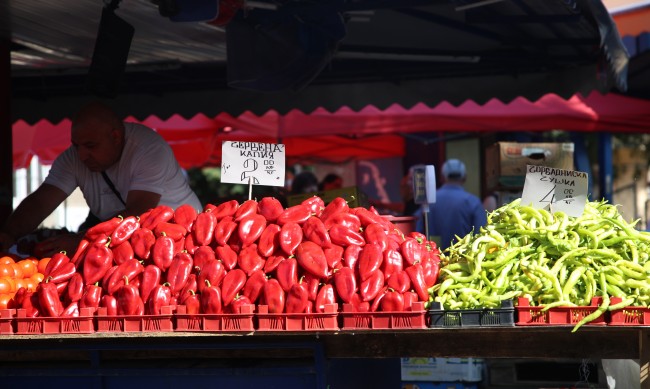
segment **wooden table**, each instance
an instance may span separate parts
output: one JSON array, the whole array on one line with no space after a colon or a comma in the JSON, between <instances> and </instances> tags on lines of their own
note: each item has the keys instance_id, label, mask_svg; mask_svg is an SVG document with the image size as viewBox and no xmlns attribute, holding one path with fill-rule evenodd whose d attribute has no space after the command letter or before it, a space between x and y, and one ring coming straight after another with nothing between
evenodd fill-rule
<instances>
[{"instance_id":1,"label":"wooden table","mask_svg":"<svg viewBox=\"0 0 650 389\"><path fill-rule=\"evenodd\" d=\"M650 389L650 381L648 377L650 358L650 328L626 326L584 326L572 334L570 326L532 326L528 327L495 327L407 330L376 330L317 332L259 332L240 334L172 332L68 334L46 335L0 335L0 361L28 361L36 356L56 360L64 358L81 358L90 350L121 359L157 357L181 358L208 355L213 357L244 356L250 352L258 354L261 348L267 357L293 355L312 354L311 346L321 350L325 358L450 357L509 358L548 358L639 359L641 366L641 388Z\"/></svg>"}]
</instances>

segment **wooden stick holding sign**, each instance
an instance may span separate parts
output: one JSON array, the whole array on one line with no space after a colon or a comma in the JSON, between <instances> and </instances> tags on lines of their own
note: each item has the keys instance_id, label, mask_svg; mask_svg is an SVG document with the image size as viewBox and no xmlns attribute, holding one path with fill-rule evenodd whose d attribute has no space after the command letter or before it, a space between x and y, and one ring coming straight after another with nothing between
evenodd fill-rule
<instances>
[{"instance_id":1,"label":"wooden stick holding sign","mask_svg":"<svg viewBox=\"0 0 650 389\"><path fill-rule=\"evenodd\" d=\"M535 165L527 165L525 182L521 202L522 205L531 205L535 208L542 209L546 209L552 212L561 211L570 216L578 217L582 215L588 196L588 177L587 173L579 171L567 170Z\"/></svg>"},{"instance_id":2,"label":"wooden stick holding sign","mask_svg":"<svg viewBox=\"0 0 650 389\"><path fill-rule=\"evenodd\" d=\"M252 199L252 185L280 186L284 186L285 180L285 161L286 157L284 144L280 144L253 142L223 141L222 147L221 182L227 183L244 184L248 184L249 188L249 199Z\"/></svg>"}]
</instances>

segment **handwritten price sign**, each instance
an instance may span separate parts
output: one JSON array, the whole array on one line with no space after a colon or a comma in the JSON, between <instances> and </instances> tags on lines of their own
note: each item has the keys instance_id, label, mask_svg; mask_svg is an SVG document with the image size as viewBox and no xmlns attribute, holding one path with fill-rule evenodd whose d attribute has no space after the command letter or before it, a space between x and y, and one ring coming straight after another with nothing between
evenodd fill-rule
<instances>
[{"instance_id":1,"label":"handwritten price sign","mask_svg":"<svg viewBox=\"0 0 650 389\"><path fill-rule=\"evenodd\" d=\"M285 182L285 145L268 143L252 142L224 141L222 144L222 162L221 181L225 183L248 184L272 186L284 186Z\"/></svg>"},{"instance_id":2,"label":"handwritten price sign","mask_svg":"<svg viewBox=\"0 0 650 389\"><path fill-rule=\"evenodd\" d=\"M526 176L521 202L522 205L531 205L536 208L544 208L552 212L559 211L564 211L567 215L577 217L582 215L587 199L588 193L588 175L584 172L552 168L543 166L527 165Z\"/></svg>"}]
</instances>

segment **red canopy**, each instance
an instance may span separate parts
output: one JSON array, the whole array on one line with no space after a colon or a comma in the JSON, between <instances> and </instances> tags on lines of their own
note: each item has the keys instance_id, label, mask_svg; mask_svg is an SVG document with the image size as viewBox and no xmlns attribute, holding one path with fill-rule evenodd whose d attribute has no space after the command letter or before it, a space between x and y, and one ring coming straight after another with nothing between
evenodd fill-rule
<instances>
[{"instance_id":1,"label":"red canopy","mask_svg":"<svg viewBox=\"0 0 650 389\"><path fill-rule=\"evenodd\" d=\"M495 99L482 106L470 101L456 107L444 102L432 108L420 103L408 109L395 104L384 110L369 105L357 112L345 107L331 113L321 108L309 114L296 110L283 115L271 110L260 117L248 111L236 117L223 113L213 118L200 114L188 119L175 115L166 120L151 116L141 122L155 129L169 142L182 166L187 167L220 164L221 140L236 140L285 143L288 158L318 158L334 161L356 158L363 159L403 156L405 143L399 133L440 131L451 132L495 131L543 131L553 129L581 131L641 132L650 130L650 102L612 94L604 95L595 92L586 97L576 95L567 100L553 94L545 95L534 103L520 97L507 104ZM69 145L69 131L70 121L66 119L57 124L41 120L32 126L23 121L16 121L13 126L14 168L24 167L34 154L47 164ZM138 121L129 116L126 121Z\"/></svg>"}]
</instances>

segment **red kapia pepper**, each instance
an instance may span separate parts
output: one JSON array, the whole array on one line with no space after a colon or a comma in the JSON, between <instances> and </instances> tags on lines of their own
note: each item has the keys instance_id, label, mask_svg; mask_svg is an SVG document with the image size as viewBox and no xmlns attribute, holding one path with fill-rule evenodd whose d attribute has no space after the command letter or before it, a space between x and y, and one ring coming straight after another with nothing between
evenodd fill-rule
<instances>
[{"instance_id":1,"label":"red kapia pepper","mask_svg":"<svg viewBox=\"0 0 650 389\"><path fill-rule=\"evenodd\" d=\"M258 206L257 212L266 218L269 223L273 223L284 210L282 204L277 198L273 197L264 197L259 201Z\"/></svg>"},{"instance_id":2,"label":"red kapia pepper","mask_svg":"<svg viewBox=\"0 0 650 389\"><path fill-rule=\"evenodd\" d=\"M163 233L168 236L172 238L174 241L178 241L185 237L187 230L181 225L173 223L165 222L161 222L163 223L159 223L153 231L154 231L155 236L159 236L163 234Z\"/></svg>"},{"instance_id":3,"label":"red kapia pepper","mask_svg":"<svg viewBox=\"0 0 650 389\"><path fill-rule=\"evenodd\" d=\"M266 219L261 215L257 214L253 214L245 217L239 221L238 228L238 234L242 244L242 246L246 246L255 242L260 236L264 230L266 226Z\"/></svg>"},{"instance_id":4,"label":"red kapia pepper","mask_svg":"<svg viewBox=\"0 0 650 389\"><path fill-rule=\"evenodd\" d=\"M344 252L344 248L340 246L336 245L331 245L333 246L323 249L327 260L328 265L330 269L335 269L343 266L342 261Z\"/></svg>"},{"instance_id":5,"label":"red kapia pepper","mask_svg":"<svg viewBox=\"0 0 650 389\"><path fill-rule=\"evenodd\" d=\"M153 263L157 266L163 271L165 271L170 267L175 253L174 240L163 232L162 235L157 238L153 246L152 251Z\"/></svg>"},{"instance_id":6,"label":"red kapia pepper","mask_svg":"<svg viewBox=\"0 0 650 389\"><path fill-rule=\"evenodd\" d=\"M119 287L115 293L115 297L117 301L117 315L137 315L144 311L144 304L139 294L139 290L135 285L129 284L128 279L125 277L123 285Z\"/></svg>"},{"instance_id":7,"label":"red kapia pepper","mask_svg":"<svg viewBox=\"0 0 650 389\"><path fill-rule=\"evenodd\" d=\"M238 259L238 255L228 244L223 246L218 246L215 250L216 258L223 263L225 268L229 271L233 269L237 266Z\"/></svg>"},{"instance_id":8,"label":"red kapia pepper","mask_svg":"<svg viewBox=\"0 0 650 389\"><path fill-rule=\"evenodd\" d=\"M226 274L222 281L221 292L222 301L224 305L228 305L235 297L244 287L246 282L246 275L243 270L236 268Z\"/></svg>"},{"instance_id":9,"label":"red kapia pepper","mask_svg":"<svg viewBox=\"0 0 650 389\"><path fill-rule=\"evenodd\" d=\"M254 272L258 270L262 270L264 268L265 260L259 255L256 244L250 244L250 245L243 247L239 253L237 261L239 268L245 272L248 277Z\"/></svg>"},{"instance_id":10,"label":"red kapia pepper","mask_svg":"<svg viewBox=\"0 0 650 389\"><path fill-rule=\"evenodd\" d=\"M314 243L309 241L305 241L298 245L295 253L297 261L300 267L306 271L322 279L326 278L330 275L329 273L327 261L323 248Z\"/></svg>"},{"instance_id":11,"label":"red kapia pepper","mask_svg":"<svg viewBox=\"0 0 650 389\"><path fill-rule=\"evenodd\" d=\"M200 296L196 294L195 290L189 290L188 294L185 295L184 299L179 301L183 305L185 305L187 314L198 314L200 311Z\"/></svg>"},{"instance_id":12,"label":"red kapia pepper","mask_svg":"<svg viewBox=\"0 0 650 389\"><path fill-rule=\"evenodd\" d=\"M359 233L339 224L335 224L330 228L329 233L332 243L345 247L352 245L357 245L362 246L366 244L364 237Z\"/></svg>"},{"instance_id":13,"label":"red kapia pepper","mask_svg":"<svg viewBox=\"0 0 650 389\"><path fill-rule=\"evenodd\" d=\"M139 288L141 297L146 304L154 287L160 283L162 275L162 271L157 265L151 264L145 267L143 271Z\"/></svg>"},{"instance_id":14,"label":"red kapia pepper","mask_svg":"<svg viewBox=\"0 0 650 389\"><path fill-rule=\"evenodd\" d=\"M127 217L118 225L110 236L111 239L110 242L111 247L115 247L118 246L129 239L134 232L140 227L139 218L134 216Z\"/></svg>"},{"instance_id":15,"label":"red kapia pepper","mask_svg":"<svg viewBox=\"0 0 650 389\"><path fill-rule=\"evenodd\" d=\"M86 284L93 284L101 280L111 267L113 262L113 255L112 251L108 246L110 243L110 238L105 244L101 239L94 242L87 250L83 260L83 271L84 279Z\"/></svg>"},{"instance_id":16,"label":"red kapia pepper","mask_svg":"<svg viewBox=\"0 0 650 389\"><path fill-rule=\"evenodd\" d=\"M346 247L344 251L343 258L343 265L352 269L355 269L357 265L360 253L363 249L362 246L356 245L351 245Z\"/></svg>"},{"instance_id":17,"label":"red kapia pepper","mask_svg":"<svg viewBox=\"0 0 650 389\"><path fill-rule=\"evenodd\" d=\"M404 310L404 298L403 294L390 288L389 288L380 302L380 310L387 312L400 312Z\"/></svg>"},{"instance_id":18,"label":"red kapia pepper","mask_svg":"<svg viewBox=\"0 0 650 389\"><path fill-rule=\"evenodd\" d=\"M124 219L122 216L117 216L108 220L101 222L94 226L88 229L85 234L85 238L89 240L89 241L93 241L102 236L111 236L114 231L117 227Z\"/></svg>"},{"instance_id":19,"label":"red kapia pepper","mask_svg":"<svg viewBox=\"0 0 650 389\"><path fill-rule=\"evenodd\" d=\"M247 297L252 303L256 303L259 298L264 286L268 279L267 275L263 271L259 270L255 272L247 279L242 292L242 295Z\"/></svg>"},{"instance_id":20,"label":"red kapia pepper","mask_svg":"<svg viewBox=\"0 0 650 389\"><path fill-rule=\"evenodd\" d=\"M286 297L285 308L285 313L304 313L309 301L308 296L307 286L302 279L291 287Z\"/></svg>"},{"instance_id":21,"label":"red kapia pepper","mask_svg":"<svg viewBox=\"0 0 650 389\"><path fill-rule=\"evenodd\" d=\"M324 224L318 217L312 216L302 225L303 233L305 239L313 242L319 245L324 248L331 246L331 240L328 232Z\"/></svg>"},{"instance_id":22,"label":"red kapia pepper","mask_svg":"<svg viewBox=\"0 0 650 389\"><path fill-rule=\"evenodd\" d=\"M245 218L257 214L258 206L258 202L252 199L245 201L238 207L233 216L235 222L239 222Z\"/></svg>"},{"instance_id":23,"label":"red kapia pepper","mask_svg":"<svg viewBox=\"0 0 650 389\"><path fill-rule=\"evenodd\" d=\"M333 279L334 281L334 286L339 297L345 303L350 303L353 297L357 291L357 285L355 273L351 268L343 267L334 271Z\"/></svg>"},{"instance_id":24,"label":"red kapia pepper","mask_svg":"<svg viewBox=\"0 0 650 389\"><path fill-rule=\"evenodd\" d=\"M187 230L190 231L195 220L197 216L197 212L195 208L188 204L183 204L174 211L174 215L173 219L174 223L181 225Z\"/></svg>"},{"instance_id":25,"label":"red kapia pepper","mask_svg":"<svg viewBox=\"0 0 650 389\"><path fill-rule=\"evenodd\" d=\"M297 260L293 257L289 257L280 262L277 267L275 271L275 277L284 291L287 292L291 289L292 286L298 282L298 265Z\"/></svg>"},{"instance_id":26,"label":"red kapia pepper","mask_svg":"<svg viewBox=\"0 0 650 389\"><path fill-rule=\"evenodd\" d=\"M392 249L388 249L383 252L383 259L381 269L383 271L386 278L395 273L403 270L403 259L401 254L398 250Z\"/></svg>"},{"instance_id":27,"label":"red kapia pepper","mask_svg":"<svg viewBox=\"0 0 650 389\"><path fill-rule=\"evenodd\" d=\"M100 302L100 307L106 308L106 315L109 316L115 316L118 314L117 305L117 299L114 295L105 294L101 297Z\"/></svg>"},{"instance_id":28,"label":"red kapia pepper","mask_svg":"<svg viewBox=\"0 0 650 389\"><path fill-rule=\"evenodd\" d=\"M68 303L75 302L79 301L82 297L84 293L85 285L81 273L77 273L75 272L68 282L64 297L64 301Z\"/></svg>"},{"instance_id":29,"label":"red kapia pepper","mask_svg":"<svg viewBox=\"0 0 650 389\"><path fill-rule=\"evenodd\" d=\"M96 284L86 285L85 287L83 295L79 303L79 308L98 308L101 300L102 294L103 289L99 285L98 283L94 283Z\"/></svg>"},{"instance_id":30,"label":"red kapia pepper","mask_svg":"<svg viewBox=\"0 0 650 389\"><path fill-rule=\"evenodd\" d=\"M207 283L202 292L200 296L200 300L201 312L204 314L218 314L222 313L223 307L223 303L222 292L218 286L209 284L209 281L206 281Z\"/></svg>"},{"instance_id":31,"label":"red kapia pepper","mask_svg":"<svg viewBox=\"0 0 650 389\"><path fill-rule=\"evenodd\" d=\"M289 221L282 225L279 237L280 246L285 253L290 256L294 254L298 246L303 240L303 231L300 225L296 222Z\"/></svg>"},{"instance_id":32,"label":"red kapia pepper","mask_svg":"<svg viewBox=\"0 0 650 389\"><path fill-rule=\"evenodd\" d=\"M51 283L58 284L62 283L67 282L72 278L75 273L77 275L75 265L71 262L66 262L52 271L47 277L48 277Z\"/></svg>"},{"instance_id":33,"label":"red kapia pepper","mask_svg":"<svg viewBox=\"0 0 650 389\"><path fill-rule=\"evenodd\" d=\"M170 305L172 297L171 290L168 283L158 285L152 290L150 299L148 301L147 308L148 314L155 315L160 315L162 312L162 307Z\"/></svg>"},{"instance_id":34,"label":"red kapia pepper","mask_svg":"<svg viewBox=\"0 0 650 389\"><path fill-rule=\"evenodd\" d=\"M71 262L71 259L67 256L65 251L61 251L53 254L50 259L46 266L44 273L45 278L46 277L52 274L55 270L59 268L63 265L67 263Z\"/></svg>"},{"instance_id":35,"label":"red kapia pepper","mask_svg":"<svg viewBox=\"0 0 650 389\"><path fill-rule=\"evenodd\" d=\"M350 210L346 200L341 197L337 197L328 204L323 211L320 217L324 224L328 226L328 219L339 213L348 213Z\"/></svg>"},{"instance_id":36,"label":"red kapia pepper","mask_svg":"<svg viewBox=\"0 0 650 389\"><path fill-rule=\"evenodd\" d=\"M37 291L40 310L41 315L49 317L59 317L64 309L64 308L60 300L56 284L49 282L48 277L37 286Z\"/></svg>"},{"instance_id":37,"label":"red kapia pepper","mask_svg":"<svg viewBox=\"0 0 650 389\"><path fill-rule=\"evenodd\" d=\"M382 250L379 244L374 243L370 243L365 245L359 256L358 266L359 274L361 281L365 281L369 277L371 273L380 268L383 258Z\"/></svg>"},{"instance_id":38,"label":"red kapia pepper","mask_svg":"<svg viewBox=\"0 0 650 389\"><path fill-rule=\"evenodd\" d=\"M420 263L416 263L410 266L405 269L411 280L411 284L421 301L428 301L429 295L424 277L422 266Z\"/></svg>"},{"instance_id":39,"label":"red kapia pepper","mask_svg":"<svg viewBox=\"0 0 650 389\"><path fill-rule=\"evenodd\" d=\"M301 204L307 206L310 210L311 214L317 217L320 217L325 207L325 203L324 203L323 199L317 196L313 196L304 200L303 200Z\"/></svg>"},{"instance_id":40,"label":"red kapia pepper","mask_svg":"<svg viewBox=\"0 0 650 389\"><path fill-rule=\"evenodd\" d=\"M225 217L230 216L232 217L235 213L239 206L238 200L231 200L220 204L213 210L215 217L219 220Z\"/></svg>"},{"instance_id":41,"label":"red kapia pepper","mask_svg":"<svg viewBox=\"0 0 650 389\"><path fill-rule=\"evenodd\" d=\"M286 258L281 255L272 255L266 259L263 271L265 272L263 273L269 274L275 270L279 264L280 263Z\"/></svg>"},{"instance_id":42,"label":"red kapia pepper","mask_svg":"<svg viewBox=\"0 0 650 389\"><path fill-rule=\"evenodd\" d=\"M411 265L418 263L423 259L426 254L426 246L415 238L407 237L404 242L401 243L400 247L400 251L404 260L406 264Z\"/></svg>"},{"instance_id":43,"label":"red kapia pepper","mask_svg":"<svg viewBox=\"0 0 650 389\"><path fill-rule=\"evenodd\" d=\"M197 279L197 285L200 292L206 285L205 281L208 280L211 285L220 286L222 281L226 274L226 271L221 261L215 260L217 259L213 259L204 264L204 265L201 269Z\"/></svg>"},{"instance_id":44,"label":"red kapia pepper","mask_svg":"<svg viewBox=\"0 0 650 389\"><path fill-rule=\"evenodd\" d=\"M220 220L216 225L214 235L214 239L218 245L222 246L227 244L231 236L236 229L238 225L231 216L226 216Z\"/></svg>"},{"instance_id":45,"label":"red kapia pepper","mask_svg":"<svg viewBox=\"0 0 650 389\"><path fill-rule=\"evenodd\" d=\"M193 255L194 263L194 271L202 272L206 264L216 259L216 255L214 250L209 246L201 246L196 249Z\"/></svg>"},{"instance_id":46,"label":"red kapia pepper","mask_svg":"<svg viewBox=\"0 0 650 389\"><path fill-rule=\"evenodd\" d=\"M373 243L378 244L381 248L382 252L387 249L388 245L388 236L382 225L377 223L373 223L366 226L363 233L365 237L366 243Z\"/></svg>"},{"instance_id":47,"label":"red kapia pepper","mask_svg":"<svg viewBox=\"0 0 650 389\"><path fill-rule=\"evenodd\" d=\"M325 305L336 304L336 296L333 284L328 283L321 286L316 297L314 310L318 313L321 313L325 311Z\"/></svg>"},{"instance_id":48,"label":"red kapia pepper","mask_svg":"<svg viewBox=\"0 0 650 389\"><path fill-rule=\"evenodd\" d=\"M144 267L140 261L133 258L119 265L115 271L111 275L108 280L106 287L106 291L110 294L114 294L119 287L124 284L127 280L131 282L140 274L144 271Z\"/></svg>"},{"instance_id":49,"label":"red kapia pepper","mask_svg":"<svg viewBox=\"0 0 650 389\"><path fill-rule=\"evenodd\" d=\"M299 204L288 208L283 211L277 218L276 223L281 226L287 223L292 222L302 225L313 215L310 209L307 205Z\"/></svg>"},{"instance_id":50,"label":"red kapia pepper","mask_svg":"<svg viewBox=\"0 0 650 389\"><path fill-rule=\"evenodd\" d=\"M208 245L212 242L216 225L217 225L217 220L215 216L210 209L207 210L197 215L196 219L193 225L192 232L195 243L199 245Z\"/></svg>"},{"instance_id":51,"label":"red kapia pepper","mask_svg":"<svg viewBox=\"0 0 650 389\"><path fill-rule=\"evenodd\" d=\"M156 240L156 238L153 232L147 228L141 227L133 233L130 239L134 254L137 258L144 260L148 260L151 254L151 250Z\"/></svg>"},{"instance_id":52,"label":"red kapia pepper","mask_svg":"<svg viewBox=\"0 0 650 389\"><path fill-rule=\"evenodd\" d=\"M134 251L130 242L127 240L120 244L112 247L113 254L114 258L114 262L119 265L129 260L134 259Z\"/></svg>"},{"instance_id":53,"label":"red kapia pepper","mask_svg":"<svg viewBox=\"0 0 650 389\"><path fill-rule=\"evenodd\" d=\"M170 284L170 288L173 296L177 296L186 283L193 268L193 259L190 254L185 251L181 251L175 255L170 266L167 271L166 276L166 281Z\"/></svg>"},{"instance_id":54,"label":"red kapia pepper","mask_svg":"<svg viewBox=\"0 0 650 389\"><path fill-rule=\"evenodd\" d=\"M140 223L143 227L154 231L159 223L168 222L174 217L174 210L170 207L166 205L161 204L151 210L146 216L146 218L144 214Z\"/></svg>"},{"instance_id":55,"label":"red kapia pepper","mask_svg":"<svg viewBox=\"0 0 650 389\"><path fill-rule=\"evenodd\" d=\"M267 304L269 313L283 313L285 308L286 295L279 283L276 279L269 279L264 286L263 292L264 300Z\"/></svg>"},{"instance_id":56,"label":"red kapia pepper","mask_svg":"<svg viewBox=\"0 0 650 389\"><path fill-rule=\"evenodd\" d=\"M370 301L374 299L381 290L384 285L384 276L382 272L377 268L369 274L367 278L361 282L360 289L360 293L363 301Z\"/></svg>"},{"instance_id":57,"label":"red kapia pepper","mask_svg":"<svg viewBox=\"0 0 650 389\"><path fill-rule=\"evenodd\" d=\"M260 255L265 258L273 255L280 243L278 237L281 230L280 226L274 223L269 223L265 228L261 235L260 235L257 247Z\"/></svg>"},{"instance_id":58,"label":"red kapia pepper","mask_svg":"<svg viewBox=\"0 0 650 389\"><path fill-rule=\"evenodd\" d=\"M403 270L400 270L387 276L386 282L388 286L399 293L403 293L407 291L411 288L411 281L409 276L407 272Z\"/></svg>"}]
</instances>

